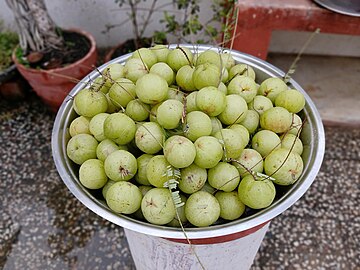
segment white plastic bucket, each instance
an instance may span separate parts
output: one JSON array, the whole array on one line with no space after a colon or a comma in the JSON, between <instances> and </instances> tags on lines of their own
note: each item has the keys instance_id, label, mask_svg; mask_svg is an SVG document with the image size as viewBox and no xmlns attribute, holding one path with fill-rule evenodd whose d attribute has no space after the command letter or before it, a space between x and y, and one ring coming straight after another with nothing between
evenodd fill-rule
<instances>
[{"instance_id":1,"label":"white plastic bucket","mask_svg":"<svg viewBox=\"0 0 360 270\"><path fill-rule=\"evenodd\" d=\"M200 270L204 269L209 270L229 269L248 270L251 266L263 239L268 229L270 223L266 223L251 229L234 234L211 238L197 239L191 239L191 247L186 240L172 239L168 239L152 236L126 229L125 232L132 256L137 270L171 270L175 269L192 270Z\"/></svg>"}]
</instances>

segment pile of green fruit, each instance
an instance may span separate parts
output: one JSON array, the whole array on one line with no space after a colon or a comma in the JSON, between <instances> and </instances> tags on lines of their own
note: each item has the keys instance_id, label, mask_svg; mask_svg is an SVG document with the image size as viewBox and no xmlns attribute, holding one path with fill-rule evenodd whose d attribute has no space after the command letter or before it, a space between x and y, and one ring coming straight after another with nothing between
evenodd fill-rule
<instances>
[{"instance_id":1,"label":"pile of green fruit","mask_svg":"<svg viewBox=\"0 0 360 270\"><path fill-rule=\"evenodd\" d=\"M299 137L303 120L297 115L304 107L306 98L298 91L290 88L279 78L269 78L261 82L257 80L255 71L251 66L241 63L236 63L230 53L219 53L213 49L195 54L185 47L170 49L166 46L158 45L151 48L142 48L134 52L124 65L118 63L109 65L95 80L78 92L74 98L73 107L78 116L69 125L70 140L67 145L67 156L79 166L79 179L82 185L91 190L102 189L102 194L112 212L130 215L135 218L159 225L180 226L180 222L184 225L202 227L211 225L219 221L240 219L246 209L262 209L271 205L275 198L277 187L290 185L298 180L303 170L303 161L301 157L303 145Z\"/></svg>"}]
</instances>

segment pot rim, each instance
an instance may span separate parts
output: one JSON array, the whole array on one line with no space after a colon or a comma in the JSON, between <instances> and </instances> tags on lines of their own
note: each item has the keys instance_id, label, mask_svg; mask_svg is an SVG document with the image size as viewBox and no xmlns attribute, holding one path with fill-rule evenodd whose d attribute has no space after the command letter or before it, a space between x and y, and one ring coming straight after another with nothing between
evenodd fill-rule
<instances>
[{"instance_id":1,"label":"pot rim","mask_svg":"<svg viewBox=\"0 0 360 270\"><path fill-rule=\"evenodd\" d=\"M312 118L308 121L312 132L310 140L309 160L304 168L302 176L291 187L284 195L270 206L250 216L223 224L200 228L186 228L186 234L189 239L198 239L216 237L232 234L250 229L270 220L282 213L300 199L313 182L320 169L324 155L325 149L325 135L323 126L320 115L311 99L298 83L291 79L290 81L293 87L300 91L305 96L306 102L306 108L305 112L309 111L306 115L306 117ZM75 86L69 94L70 98L65 99L56 116L52 133L52 149L54 161L59 174L63 181L76 198L80 200L84 205L94 212L107 220L125 228L150 235L155 236L177 239L184 239L185 237L181 229L150 224L146 222L140 221L124 215L118 215L111 211L108 207L98 200L97 200L76 180L76 176L71 168L71 162L66 155L65 136L67 127L62 125L69 123L70 115L72 111L72 96L82 89L84 84L90 80L94 80L99 75L99 71L94 71ZM284 72L272 65L262 60L250 55L233 50L225 49L225 52L230 52L237 62L246 63L267 74L273 77L278 76L284 76ZM122 63L132 54L126 54L102 65L98 70L103 71L109 64L116 63ZM200 45L196 46L184 44L179 45L194 50L204 51L210 49L215 50L218 49L207 45ZM170 48L174 48L178 45L170 45Z\"/></svg>"},{"instance_id":2,"label":"pot rim","mask_svg":"<svg viewBox=\"0 0 360 270\"><path fill-rule=\"evenodd\" d=\"M70 28L68 29L63 29L63 31L71 32L75 32L84 36L89 40L90 44L90 48L87 54L83 57L75 62L74 62L63 67L51 69L48 70L31 68L27 67L19 62L17 58L15 53L18 47L18 46L13 50L12 57L14 64L22 69L30 71L33 73L37 73L52 72L58 72L56 73L63 72L69 70L70 70L74 67L79 65L92 55L96 49L96 43L95 39L92 34L88 32L78 28Z\"/></svg>"}]
</instances>

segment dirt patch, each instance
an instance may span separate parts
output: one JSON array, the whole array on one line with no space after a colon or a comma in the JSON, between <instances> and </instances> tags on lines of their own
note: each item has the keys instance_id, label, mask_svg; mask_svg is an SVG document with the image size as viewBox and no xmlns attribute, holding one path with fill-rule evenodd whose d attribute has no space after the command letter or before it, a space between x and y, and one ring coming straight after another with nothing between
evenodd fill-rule
<instances>
[{"instance_id":1,"label":"dirt patch","mask_svg":"<svg viewBox=\"0 0 360 270\"><path fill-rule=\"evenodd\" d=\"M62 32L66 45L64 50L53 50L46 52L42 53L38 52L30 53L27 57L30 63L29 64L31 68L52 69L56 68L60 68L75 62L83 58L89 51L91 47L91 43L88 38L76 32L71 32L65 31Z\"/></svg>"}]
</instances>

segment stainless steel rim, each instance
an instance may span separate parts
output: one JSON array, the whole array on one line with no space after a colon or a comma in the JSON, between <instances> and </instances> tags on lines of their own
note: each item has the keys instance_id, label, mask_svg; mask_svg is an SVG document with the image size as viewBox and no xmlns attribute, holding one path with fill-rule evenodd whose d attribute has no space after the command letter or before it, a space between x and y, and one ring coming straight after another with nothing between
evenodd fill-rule
<instances>
[{"instance_id":1,"label":"stainless steel rim","mask_svg":"<svg viewBox=\"0 0 360 270\"><path fill-rule=\"evenodd\" d=\"M309 146L309 160L305 165L303 174L300 180L297 181L284 196L269 207L249 217L224 224L203 228L190 228L186 229L187 236L191 239L209 238L232 234L252 228L270 220L282 213L297 201L308 189L314 180L320 169L324 154L325 148L325 139L324 130L320 116L313 102L300 85L291 79L292 86L304 94L306 101L305 113L312 131ZM184 239L184 233L179 229L149 224L145 222L139 221L123 215L118 215L111 211L106 205L92 197L92 196L79 182L72 168L71 161L67 158L65 142L67 125L71 116L72 110L72 97L83 88L84 84L95 79L100 73L95 70L75 86L63 103L58 112L54 124L52 134L52 151L55 164L59 174L63 181L76 198L92 211L107 220L125 228L146 234L155 236L178 239ZM281 77L285 75L282 71L268 63L255 57L235 51L224 50L230 52L236 61L251 65L257 70L271 76ZM217 50L217 48L205 45L194 46L186 44L179 45L188 48L194 51ZM112 63L122 63L131 55L129 54L117 58L99 67L100 71L104 70L106 66ZM174 48L178 45L170 45L170 48Z\"/></svg>"},{"instance_id":2,"label":"stainless steel rim","mask_svg":"<svg viewBox=\"0 0 360 270\"><path fill-rule=\"evenodd\" d=\"M360 4L353 1L348 2L350 1L332 0L314 0L317 4L334 12L349 16L360 17Z\"/></svg>"}]
</instances>

